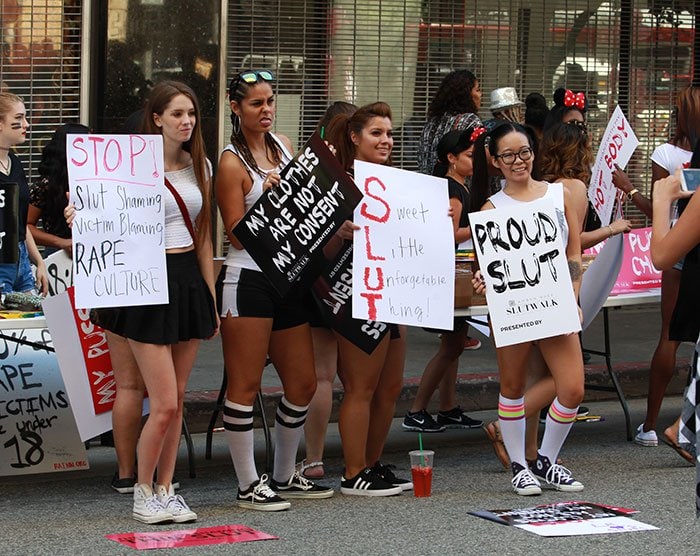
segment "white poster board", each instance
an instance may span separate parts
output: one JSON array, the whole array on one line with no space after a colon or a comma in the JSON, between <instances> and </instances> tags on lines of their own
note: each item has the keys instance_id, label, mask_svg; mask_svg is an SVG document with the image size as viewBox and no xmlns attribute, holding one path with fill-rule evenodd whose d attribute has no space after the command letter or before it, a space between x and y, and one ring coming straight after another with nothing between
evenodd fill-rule
<instances>
[{"instance_id":1,"label":"white poster board","mask_svg":"<svg viewBox=\"0 0 700 556\"><path fill-rule=\"evenodd\" d=\"M67 393L70 400L75 420L81 440L86 441L112 429L112 410L97 414L95 410L89 375L75 319L67 291L58 295L47 298L42 304L47 323L51 331L51 335L55 343L56 355ZM143 406L143 415L147 414L149 409L147 398ZM112 380L112 391L103 393L114 397L116 390Z\"/></svg>"},{"instance_id":2,"label":"white poster board","mask_svg":"<svg viewBox=\"0 0 700 556\"><path fill-rule=\"evenodd\" d=\"M78 434L66 391L55 354L39 348L19 344L11 339L1 338L0 343L0 475L20 475L84 469L89 468L85 447ZM3 335L26 340L41 345L52 346L52 340L46 328L24 329L19 322L16 329L2 331Z\"/></svg>"},{"instance_id":3,"label":"white poster board","mask_svg":"<svg viewBox=\"0 0 700 556\"><path fill-rule=\"evenodd\" d=\"M55 295L64 291L68 288L73 285L73 276L72 259L68 255L65 250L61 249L44 258L49 284L49 295Z\"/></svg>"},{"instance_id":4,"label":"white poster board","mask_svg":"<svg viewBox=\"0 0 700 556\"><path fill-rule=\"evenodd\" d=\"M353 248L353 289L352 314L354 318L450 330L453 326L455 258L452 220L448 214L449 207L448 188L446 180L403 170L355 160L355 182L365 196L355 210L354 223L362 228L355 232Z\"/></svg>"},{"instance_id":5,"label":"white poster board","mask_svg":"<svg viewBox=\"0 0 700 556\"><path fill-rule=\"evenodd\" d=\"M475 212L469 215L478 262L486 284L486 295L496 348L578 331L581 327L569 272L565 248L558 223L559 218L551 199L541 199L523 205Z\"/></svg>"},{"instance_id":6,"label":"white poster board","mask_svg":"<svg viewBox=\"0 0 700 556\"><path fill-rule=\"evenodd\" d=\"M76 289L76 303L78 308L97 308L168 303L168 298L164 235L164 197L166 190L164 182L162 135L67 135L67 157L71 202L77 207L72 229L74 282Z\"/></svg>"},{"instance_id":7,"label":"white poster board","mask_svg":"<svg viewBox=\"0 0 700 556\"><path fill-rule=\"evenodd\" d=\"M589 199L600 219L603 227L610 224L614 204L617 192L612 180L612 174L616 165L624 170L639 142L624 114L618 105L615 110L602 137L600 145L592 172L590 185L588 191Z\"/></svg>"}]
</instances>

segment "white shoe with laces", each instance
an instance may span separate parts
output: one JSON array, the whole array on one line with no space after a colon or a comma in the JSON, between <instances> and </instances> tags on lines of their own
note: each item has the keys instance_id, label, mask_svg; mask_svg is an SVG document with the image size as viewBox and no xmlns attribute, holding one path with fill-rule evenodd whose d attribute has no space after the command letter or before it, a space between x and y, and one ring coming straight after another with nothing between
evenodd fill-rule
<instances>
[{"instance_id":1,"label":"white shoe with laces","mask_svg":"<svg viewBox=\"0 0 700 556\"><path fill-rule=\"evenodd\" d=\"M173 522L173 514L167 510L153 491L150 485L141 483L134 485L132 517L137 521L148 524L156 524L169 522Z\"/></svg>"},{"instance_id":2,"label":"white shoe with laces","mask_svg":"<svg viewBox=\"0 0 700 556\"><path fill-rule=\"evenodd\" d=\"M525 496L537 495L541 494L541 487L539 481L533 474L530 469L516 462L511 462L511 468L513 473L512 484L514 490L518 495Z\"/></svg>"},{"instance_id":3,"label":"white shoe with laces","mask_svg":"<svg viewBox=\"0 0 700 556\"><path fill-rule=\"evenodd\" d=\"M165 509L171 513L173 522L178 523L182 523L196 521L198 515L191 510L181 495L176 495L172 484L167 487L164 485L156 485L156 495Z\"/></svg>"},{"instance_id":4,"label":"white shoe with laces","mask_svg":"<svg viewBox=\"0 0 700 556\"><path fill-rule=\"evenodd\" d=\"M656 433L654 429L647 431L643 431L644 424L640 424L637 430L637 433L634 438L634 442L641 446L650 447L654 447L658 446L658 438Z\"/></svg>"}]
</instances>

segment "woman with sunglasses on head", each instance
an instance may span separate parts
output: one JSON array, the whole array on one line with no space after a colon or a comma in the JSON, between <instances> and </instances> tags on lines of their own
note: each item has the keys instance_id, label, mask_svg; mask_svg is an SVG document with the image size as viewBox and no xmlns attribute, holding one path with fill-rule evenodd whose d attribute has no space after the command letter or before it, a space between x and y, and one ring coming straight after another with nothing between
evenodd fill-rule
<instances>
[{"instance_id":1,"label":"woman with sunglasses on head","mask_svg":"<svg viewBox=\"0 0 700 556\"><path fill-rule=\"evenodd\" d=\"M410 481L396 477L389 465L381 465L380 460L394 414L396 401L402 388L405 353L405 328L393 324L372 353L368 354L338 333L339 375L344 388L344 394L340 409L339 426L345 463L345 468L341 483L341 493L348 495L371 496L391 496L413 488ZM331 123L328 132L328 142L335 147L337 156L344 169L352 175L354 159L377 164L391 164L391 154L393 147L392 116L390 107L386 103L377 102L359 108L354 114L337 116ZM341 249L343 241L352 241L354 232L360 228L348 220L341 227L328 246L328 252ZM357 321L359 327L365 322Z\"/></svg>"},{"instance_id":2,"label":"woman with sunglasses on head","mask_svg":"<svg viewBox=\"0 0 700 556\"><path fill-rule=\"evenodd\" d=\"M578 406L583 398L584 386L583 364L580 343L576 334L566 334L538 340L537 345L554 378L556 395L547 416L544 436L534 464L530 467L525 456L525 410L524 395L528 372L527 365L529 353L534 347L533 341L496 348L499 369L500 387L498 414L501 434L511 462L513 490L520 495L541 494L541 481L557 490L572 492L583 490L583 485L572 477L570 471L557 463L558 454L576 417ZM489 197L487 180L477 179L472 182L471 210L490 210L521 205L543 198L552 199L556 209L564 243L575 296L578 296L581 277L581 255L578 216L570 194L561 184L538 181L532 177L534 158L533 141L526 129L518 124L507 123L494 128L489 135L488 145L493 165L500 169L505 179L505 186L501 191ZM476 271L473 281L476 293L484 293L486 288L480 271Z\"/></svg>"},{"instance_id":3,"label":"woman with sunglasses on head","mask_svg":"<svg viewBox=\"0 0 700 556\"><path fill-rule=\"evenodd\" d=\"M274 77L270 71L246 71L234 77L229 85L229 98L233 128L231 142L221 155L216 186L216 198L231 245L217 282L217 293L227 379L227 391L224 414L224 425L238 482L237 504L243 508L265 511L287 510L291 505L285 498L329 498L334 490L321 487L304 478L295 469L296 455L309 405L316 387L311 335L302 291L292 290L285 298L281 297L234 234L233 229L265 191L279 184L281 170L292 158L292 145L286 137L272 133L275 112ZM258 476L254 460L253 403L260 389L263 370L268 356L279 374L284 390L276 414L274 467L270 484L267 475Z\"/></svg>"},{"instance_id":4,"label":"woman with sunglasses on head","mask_svg":"<svg viewBox=\"0 0 700 556\"><path fill-rule=\"evenodd\" d=\"M26 117L26 110L23 100L15 94L5 92L0 94L0 184L17 184L19 212L17 216L18 226L18 263L0 264L0 291L6 294L12 292L32 293L37 289L45 296L48 292L48 283L45 265L37 248L27 222L30 193L25 173L19 158L11 151L12 147L22 144L26 141L29 124ZM37 266L36 279L33 275L31 265L32 261Z\"/></svg>"},{"instance_id":5,"label":"woman with sunglasses on head","mask_svg":"<svg viewBox=\"0 0 700 556\"><path fill-rule=\"evenodd\" d=\"M456 403L456 381L460 356L463 351L468 332L468 325L465 318L456 317L451 331L441 331L439 350L427 364L422 376L412 405L405 417L402 425L405 430L421 432L440 432L448 428L477 428L482 426L482 422L468 417ZM449 199L452 215L455 247L471 239L468 215L470 206L469 199L469 187L465 181L472 176L474 144L480 135L486 132L485 127L475 127L460 131L456 130L448 133L439 141L437 148L437 162L434 172L435 176L447 178ZM440 408L436 421L427 410L428 402L439 385L440 395Z\"/></svg>"},{"instance_id":6,"label":"woman with sunglasses on head","mask_svg":"<svg viewBox=\"0 0 700 556\"><path fill-rule=\"evenodd\" d=\"M218 332L218 323L214 302L213 257L210 208L211 165L205 155L201 129L201 115L195 94L186 84L175 81L164 81L154 85L144 110L143 132L162 135L166 192L164 199L165 228L164 233L169 300L168 304L99 309L94 314L95 322L106 330L110 348L114 353L114 365L119 368L118 382L133 395L143 395L143 384L149 393L150 412L141 432L137 448L137 483L134 487L132 518L144 523L183 522L195 521L197 517L180 495L175 495L172 482L181 434L185 390L201 340L210 338ZM75 214L75 207L70 203L64 212L70 224ZM133 376L137 370L141 378Z\"/></svg>"}]
</instances>

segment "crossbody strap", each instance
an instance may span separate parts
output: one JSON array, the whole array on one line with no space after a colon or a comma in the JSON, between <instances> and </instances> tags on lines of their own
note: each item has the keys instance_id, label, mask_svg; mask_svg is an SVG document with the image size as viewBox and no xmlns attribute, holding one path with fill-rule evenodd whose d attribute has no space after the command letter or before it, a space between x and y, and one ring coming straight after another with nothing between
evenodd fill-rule
<instances>
[{"instance_id":1,"label":"crossbody strap","mask_svg":"<svg viewBox=\"0 0 700 556\"><path fill-rule=\"evenodd\" d=\"M188 211L184 202L182 198L175 188L166 177L164 180L166 186L172 194L180 210L185 224L194 242L195 238L194 228Z\"/></svg>"}]
</instances>

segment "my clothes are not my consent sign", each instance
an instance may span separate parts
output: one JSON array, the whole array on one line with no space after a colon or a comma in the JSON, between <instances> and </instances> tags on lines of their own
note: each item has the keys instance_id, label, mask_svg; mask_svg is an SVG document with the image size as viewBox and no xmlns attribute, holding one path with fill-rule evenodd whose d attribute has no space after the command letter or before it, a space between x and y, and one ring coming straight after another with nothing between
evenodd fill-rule
<instances>
[{"instance_id":1,"label":"my clothes are not my consent sign","mask_svg":"<svg viewBox=\"0 0 700 556\"><path fill-rule=\"evenodd\" d=\"M168 303L167 275L165 262L164 207L165 183L162 135L67 135L67 158L71 202L75 205L76 213L72 229L75 302L77 308L96 308L158 304Z\"/></svg>"},{"instance_id":2,"label":"my clothes are not my consent sign","mask_svg":"<svg viewBox=\"0 0 700 556\"><path fill-rule=\"evenodd\" d=\"M541 199L522 206L499 208L469 214L479 264L487 287L486 295L496 347L501 347L578 331L581 327L569 272L565 249L554 204L548 199Z\"/></svg>"}]
</instances>

